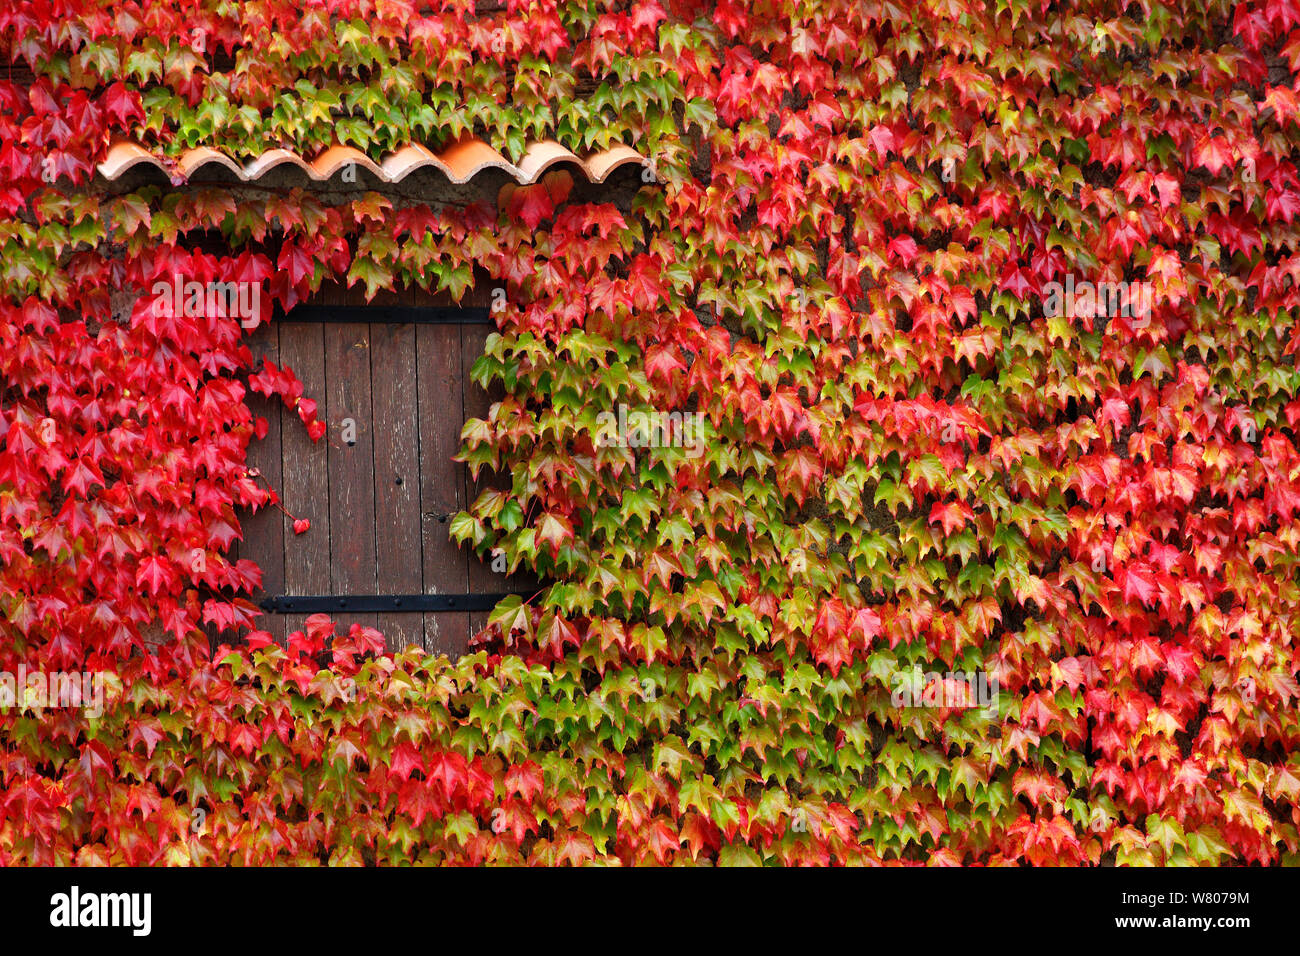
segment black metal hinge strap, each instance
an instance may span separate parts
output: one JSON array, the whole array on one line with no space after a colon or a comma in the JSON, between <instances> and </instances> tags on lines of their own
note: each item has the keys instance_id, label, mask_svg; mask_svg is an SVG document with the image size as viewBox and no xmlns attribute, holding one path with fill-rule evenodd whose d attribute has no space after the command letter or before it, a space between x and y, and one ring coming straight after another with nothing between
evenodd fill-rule
<instances>
[{"instance_id":1,"label":"black metal hinge strap","mask_svg":"<svg viewBox=\"0 0 1300 956\"><path fill-rule=\"evenodd\" d=\"M283 595L270 596L260 602L260 608L270 613L299 614L330 613L485 611L490 611L502 600L514 594L525 598L536 592L505 592L501 593L466 594L348 595L313 595L309 596Z\"/></svg>"},{"instance_id":2,"label":"black metal hinge strap","mask_svg":"<svg viewBox=\"0 0 1300 956\"><path fill-rule=\"evenodd\" d=\"M276 319L283 322L385 324L493 324L488 307L419 307L352 305L299 305L285 313L277 308Z\"/></svg>"}]
</instances>

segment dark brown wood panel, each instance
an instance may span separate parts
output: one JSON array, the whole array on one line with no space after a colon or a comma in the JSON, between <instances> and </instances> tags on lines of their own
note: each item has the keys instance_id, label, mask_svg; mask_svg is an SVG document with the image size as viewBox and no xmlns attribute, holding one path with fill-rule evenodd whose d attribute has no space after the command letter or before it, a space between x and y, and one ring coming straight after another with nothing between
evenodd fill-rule
<instances>
[{"instance_id":1,"label":"dark brown wood panel","mask_svg":"<svg viewBox=\"0 0 1300 956\"><path fill-rule=\"evenodd\" d=\"M471 375L472 367L484 350L490 329L466 326L461 329L461 385L465 419L487 419L490 413L492 397L474 382ZM490 557L488 561L475 560L469 563L469 587L471 591L505 591L506 576L492 570ZM501 488L506 486L493 472L480 472L477 482L471 477L468 467L463 467L462 474L465 490L465 500L471 505L484 488ZM487 624L489 615L483 611L468 615L471 637Z\"/></svg>"},{"instance_id":2,"label":"dark brown wood panel","mask_svg":"<svg viewBox=\"0 0 1300 956\"><path fill-rule=\"evenodd\" d=\"M423 558L423 593L468 593L468 554L452 542L449 535L451 517L465 508L463 466L451 459L458 452L461 429L465 420L461 391L461 327L453 325L423 325L417 329L421 479L421 531ZM455 655L463 651L469 636L469 614L456 612L425 613L423 623L427 650Z\"/></svg>"},{"instance_id":3,"label":"dark brown wood panel","mask_svg":"<svg viewBox=\"0 0 1300 956\"><path fill-rule=\"evenodd\" d=\"M485 351L487 338L494 330L492 326L462 326L461 331L461 386L464 408L464 418L488 419L493 403L505 396L501 383L493 383L491 390L484 390L474 380L471 373L474 364ZM533 575L517 571L512 575L492 568L492 557L482 561L476 555L469 558L469 592L474 593L495 593L538 588L538 579ZM510 490L511 476L503 472L481 471L477 482L471 478L468 467L461 465L467 505L472 503L484 489ZM471 636L486 626L490 615L486 612L475 612L470 615ZM473 304L487 306L491 304L491 287L481 287Z\"/></svg>"},{"instance_id":4,"label":"dark brown wood panel","mask_svg":"<svg viewBox=\"0 0 1300 956\"><path fill-rule=\"evenodd\" d=\"M241 524L243 541L239 543L238 557L251 557L261 566L263 574L262 588L257 598L285 593L285 571L284 526L281 510L271 503L255 513L244 515ZM280 412L284 404L278 396L269 399L264 396L249 394L248 403L255 420L262 417L267 423L267 434L263 440L252 440L248 448L247 461L250 469L256 469L261 475L260 482L280 494L283 484ZM273 323L261 328L249 343L254 357L281 364L279 349L279 327ZM284 644L286 635L284 615L264 615L260 626L271 633L277 643Z\"/></svg>"},{"instance_id":5,"label":"dark brown wood panel","mask_svg":"<svg viewBox=\"0 0 1300 956\"><path fill-rule=\"evenodd\" d=\"M364 324L343 324L328 330L325 339L330 509L331 594L377 594L375 506L375 479L373 449L374 426L371 389L369 326ZM377 626L376 614L336 614L341 631L356 623L371 627Z\"/></svg>"},{"instance_id":6,"label":"dark brown wood panel","mask_svg":"<svg viewBox=\"0 0 1300 956\"><path fill-rule=\"evenodd\" d=\"M282 500L285 510L292 516L309 519L312 528L304 534L295 536L289 515L282 515L283 562L286 594L321 594L331 592L331 574L328 446L325 441L312 442L294 410L284 407L281 412ZM325 330L319 325L285 324L278 329L282 364L292 369L304 386L304 395L316 398L323 408L326 393ZM285 615L286 631L303 630L305 615Z\"/></svg>"},{"instance_id":7,"label":"dark brown wood panel","mask_svg":"<svg viewBox=\"0 0 1300 956\"><path fill-rule=\"evenodd\" d=\"M411 325L370 325L372 400L374 427L374 481L377 593L420 593L423 583L421 538L421 482L416 347L417 329ZM401 650L412 644L424 648L424 626L419 614L396 613L378 615L378 628L385 634L389 650Z\"/></svg>"}]
</instances>

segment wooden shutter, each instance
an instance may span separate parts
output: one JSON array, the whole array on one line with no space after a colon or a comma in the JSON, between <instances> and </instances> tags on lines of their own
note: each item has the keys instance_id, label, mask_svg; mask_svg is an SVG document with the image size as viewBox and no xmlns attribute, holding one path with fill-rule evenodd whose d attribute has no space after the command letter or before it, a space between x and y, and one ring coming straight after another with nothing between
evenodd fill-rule
<instances>
[{"instance_id":1,"label":"wooden shutter","mask_svg":"<svg viewBox=\"0 0 1300 956\"><path fill-rule=\"evenodd\" d=\"M488 563L449 540L449 521L480 493L464 465L452 461L465 419L486 416L493 398L472 382L469 372L491 330L489 292L468 293L458 309L423 292L389 293L367 304L359 291L333 287L256 333L253 354L292 368L304 384L306 396L318 399L318 417L328 425L325 439L313 444L294 411L254 395L249 400L255 414L268 419L268 435L250 446L248 459L280 493L285 510L312 523L309 532L295 536L290 519L274 507L243 517L244 539L239 553L263 566L265 587L256 599L278 608L261 622L279 640L299 629L312 609L293 598L399 595L443 595L423 601L456 604L449 610L398 609L389 599L368 602L364 611L329 611L344 628L354 621L383 630L392 650L413 645L458 657L471 635L486 623L487 611L462 609L468 602L490 607L496 594L536 587L535 579L494 573ZM347 419L355 426L355 444L342 441Z\"/></svg>"}]
</instances>

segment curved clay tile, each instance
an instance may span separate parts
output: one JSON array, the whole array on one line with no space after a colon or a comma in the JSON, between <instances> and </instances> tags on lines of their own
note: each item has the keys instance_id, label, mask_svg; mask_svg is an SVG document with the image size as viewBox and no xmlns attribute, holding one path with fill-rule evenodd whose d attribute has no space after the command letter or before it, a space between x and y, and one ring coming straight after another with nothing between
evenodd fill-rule
<instances>
[{"instance_id":1,"label":"curved clay tile","mask_svg":"<svg viewBox=\"0 0 1300 956\"><path fill-rule=\"evenodd\" d=\"M585 160L553 140L530 143L517 166L482 140L466 137L436 154L420 144L405 145L377 163L361 151L349 146L334 145L309 161L289 149L271 148L244 165L222 152L205 146L187 150L174 160L152 153L132 141L113 142L97 172L110 181L145 162L170 175L176 172L189 179L199 168L212 163L225 167L243 181L256 180L274 168L288 164L302 169L312 180L327 181L350 163L367 169L382 182L397 183L414 170L433 165L456 184L463 184L488 167L501 169L521 184L531 184L555 163L568 162L578 165L592 182L603 182L615 168L630 163L649 166L649 162L629 146L621 145L589 155Z\"/></svg>"},{"instance_id":2,"label":"curved clay tile","mask_svg":"<svg viewBox=\"0 0 1300 956\"><path fill-rule=\"evenodd\" d=\"M563 162L571 162L583 166L581 159L575 154L554 140L546 140L528 145L518 165L525 182L535 182L550 166Z\"/></svg>"},{"instance_id":3,"label":"curved clay tile","mask_svg":"<svg viewBox=\"0 0 1300 956\"><path fill-rule=\"evenodd\" d=\"M440 154L442 160L450 170L450 175L454 182L464 183L485 168L494 167L502 169L520 181L524 181L518 169L501 154L483 141L473 138L464 138L446 149Z\"/></svg>"},{"instance_id":4,"label":"curved clay tile","mask_svg":"<svg viewBox=\"0 0 1300 956\"><path fill-rule=\"evenodd\" d=\"M450 178L452 174L451 169L435 154L420 144L413 144L401 148L388 156L382 164L384 177L390 182L399 182L416 169L428 166L433 166Z\"/></svg>"},{"instance_id":5,"label":"curved clay tile","mask_svg":"<svg viewBox=\"0 0 1300 956\"><path fill-rule=\"evenodd\" d=\"M118 141L111 145L107 152L105 160L98 165L98 173L108 180L116 179L132 168L141 163L149 163L162 170L163 167L152 154L137 144L125 141Z\"/></svg>"},{"instance_id":6,"label":"curved clay tile","mask_svg":"<svg viewBox=\"0 0 1300 956\"><path fill-rule=\"evenodd\" d=\"M635 164L648 168L653 168L653 164L648 161L635 150L625 145L619 145L592 155L583 166L592 182L601 183L616 169L627 164Z\"/></svg>"},{"instance_id":7,"label":"curved clay tile","mask_svg":"<svg viewBox=\"0 0 1300 956\"><path fill-rule=\"evenodd\" d=\"M281 148L269 150L244 166L236 172L245 181L258 178L270 170L282 165L292 165L311 175L312 169L298 155L289 150Z\"/></svg>"},{"instance_id":8,"label":"curved clay tile","mask_svg":"<svg viewBox=\"0 0 1300 956\"><path fill-rule=\"evenodd\" d=\"M246 178L242 167L234 160L222 152L206 147L201 147L188 150L181 154L177 163L180 172L187 178L193 175L196 170L209 163L215 163L227 168L242 178Z\"/></svg>"},{"instance_id":9,"label":"curved clay tile","mask_svg":"<svg viewBox=\"0 0 1300 956\"><path fill-rule=\"evenodd\" d=\"M363 167L382 180L385 178L383 169L365 154L353 147L336 145L328 148L307 165L308 174L315 180L326 180L347 165L353 164Z\"/></svg>"}]
</instances>

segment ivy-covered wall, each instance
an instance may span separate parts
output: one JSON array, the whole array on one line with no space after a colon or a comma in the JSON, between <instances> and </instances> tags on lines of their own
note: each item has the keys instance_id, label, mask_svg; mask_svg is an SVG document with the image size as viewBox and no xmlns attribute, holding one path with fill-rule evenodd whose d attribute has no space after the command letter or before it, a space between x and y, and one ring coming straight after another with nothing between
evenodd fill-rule
<instances>
[{"instance_id":1,"label":"ivy-covered wall","mask_svg":"<svg viewBox=\"0 0 1300 956\"><path fill-rule=\"evenodd\" d=\"M0 19L0 350L0 664L7 675L109 673L100 704L43 708L31 684L0 715L0 863L362 862L1119 864L1294 862L1297 849L1297 511L1297 87L1300 5L1276 2L802 2L470 3L19 0ZM316 438L327 427L289 370L254 362L240 318L156 308L156 281L257 282L265 317L337 277L371 291L409 285L457 296L479 281L508 292L476 377L507 396L464 430L463 460L511 476L451 524L455 539L557 582L530 602L507 601L467 656L384 655L377 632L338 634L321 618L279 647L257 628L255 563L226 560L244 509L274 506L244 457L264 424L248 411L249 391L282 397ZM471 133L513 158L546 137L582 154L624 142L655 163L629 206L554 175L488 203L435 203L379 185L341 195L312 186L105 183L93 171L118 136L172 156L205 144L244 161L278 145L310 155L335 142L381 156L413 140L437 149ZM229 643L210 655L206 627Z\"/></svg>"}]
</instances>

